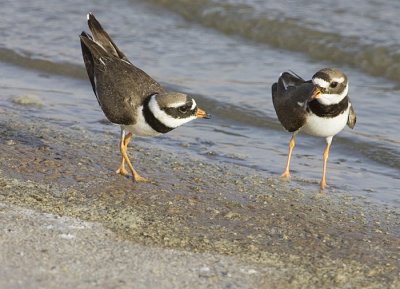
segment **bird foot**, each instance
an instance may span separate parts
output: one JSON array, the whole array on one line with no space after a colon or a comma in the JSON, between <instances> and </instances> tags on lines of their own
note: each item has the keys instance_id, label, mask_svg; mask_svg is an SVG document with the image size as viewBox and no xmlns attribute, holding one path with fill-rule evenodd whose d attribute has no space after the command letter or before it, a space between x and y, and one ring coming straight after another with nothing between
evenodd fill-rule
<instances>
[{"instance_id":1,"label":"bird foot","mask_svg":"<svg viewBox=\"0 0 400 289\"><path fill-rule=\"evenodd\" d=\"M322 193L323 193L324 190L327 185L326 186L326 182L321 182L320 184L320 188L319 192Z\"/></svg>"},{"instance_id":2,"label":"bird foot","mask_svg":"<svg viewBox=\"0 0 400 289\"><path fill-rule=\"evenodd\" d=\"M149 181L148 179L141 176L137 174L133 176L133 181L136 182L149 182Z\"/></svg>"},{"instance_id":3,"label":"bird foot","mask_svg":"<svg viewBox=\"0 0 400 289\"><path fill-rule=\"evenodd\" d=\"M119 174L123 176L128 176L129 174L127 170L122 166L121 166L116 170L116 174Z\"/></svg>"},{"instance_id":4,"label":"bird foot","mask_svg":"<svg viewBox=\"0 0 400 289\"><path fill-rule=\"evenodd\" d=\"M287 181L290 179L290 175L289 171L286 171L282 173L280 177L282 180Z\"/></svg>"}]
</instances>

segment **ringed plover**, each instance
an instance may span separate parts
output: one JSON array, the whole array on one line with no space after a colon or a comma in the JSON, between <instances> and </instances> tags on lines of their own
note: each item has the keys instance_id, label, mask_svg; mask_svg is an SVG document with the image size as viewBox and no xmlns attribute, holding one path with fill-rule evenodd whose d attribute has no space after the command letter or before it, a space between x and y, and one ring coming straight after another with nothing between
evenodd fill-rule
<instances>
[{"instance_id":1,"label":"ringed plover","mask_svg":"<svg viewBox=\"0 0 400 289\"><path fill-rule=\"evenodd\" d=\"M276 83L272 84L272 97L273 103L278 119L286 130L293 133L289 143L289 150L285 169L281 177L287 179L290 177L289 169L291 156L295 143L295 135L300 131L304 132L311 135L325 138L326 142L326 146L323 155L323 163L322 178L320 184L320 191L322 191L326 185L326 168L329 151L333 136L340 132L347 125L353 129L356 122L356 115L348 96L348 80L346 75L338 69L332 68L324 68L314 74L311 80L306 81L296 74L292 72L283 72Z\"/></svg>"},{"instance_id":2,"label":"ringed plover","mask_svg":"<svg viewBox=\"0 0 400 289\"><path fill-rule=\"evenodd\" d=\"M127 154L127 147L129 142L134 135L141 136L154 136L166 133L196 118L208 118L207 113L198 107L194 99L183 93L167 91L146 73L132 64L121 50L117 47L108 34L102 27L93 14L89 13L87 17L88 25L92 35L82 31L80 38L83 58L89 79L98 102L108 120L113 123L121 125L121 133L119 149L122 156L121 163L116 173L123 175L128 175L125 165L126 161L134 181L145 181L147 180L138 174L132 165Z\"/></svg>"}]
</instances>

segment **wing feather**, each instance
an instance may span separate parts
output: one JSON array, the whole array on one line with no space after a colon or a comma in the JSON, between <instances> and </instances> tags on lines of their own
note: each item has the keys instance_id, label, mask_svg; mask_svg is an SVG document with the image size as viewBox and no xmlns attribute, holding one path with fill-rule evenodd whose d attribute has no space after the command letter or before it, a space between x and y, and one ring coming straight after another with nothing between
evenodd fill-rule
<instances>
[{"instance_id":1,"label":"wing feather","mask_svg":"<svg viewBox=\"0 0 400 289\"><path fill-rule=\"evenodd\" d=\"M305 104L311 93L313 86L310 81L306 81L296 74L288 72L283 72L279 78L277 83L274 83L272 87L272 97L273 103L278 119L286 130L293 132L298 130L305 124L306 116Z\"/></svg>"},{"instance_id":2,"label":"wing feather","mask_svg":"<svg viewBox=\"0 0 400 289\"><path fill-rule=\"evenodd\" d=\"M355 126L356 122L356 114L354 110L353 106L350 101L349 103L350 107L348 119L347 124L352 130Z\"/></svg>"}]
</instances>

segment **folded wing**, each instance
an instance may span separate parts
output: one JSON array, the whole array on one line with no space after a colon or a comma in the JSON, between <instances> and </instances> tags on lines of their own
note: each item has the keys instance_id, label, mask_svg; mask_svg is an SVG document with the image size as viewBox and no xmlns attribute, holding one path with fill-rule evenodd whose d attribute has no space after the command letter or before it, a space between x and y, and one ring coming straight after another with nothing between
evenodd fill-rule
<instances>
[{"instance_id":1,"label":"folded wing","mask_svg":"<svg viewBox=\"0 0 400 289\"><path fill-rule=\"evenodd\" d=\"M129 125L135 123L137 108L143 101L147 97L152 94L164 92L164 89L153 79L142 70L134 66L120 50L111 39L107 33L96 19L93 14L88 14L88 24L93 36L83 31L80 36L83 59L93 90L102 109L108 119L113 123Z\"/></svg>"},{"instance_id":2,"label":"folded wing","mask_svg":"<svg viewBox=\"0 0 400 289\"><path fill-rule=\"evenodd\" d=\"M313 88L311 81L306 81L294 73L285 72L282 73L277 82L272 85L272 98L274 107L279 120L285 129L291 132L298 131L305 123L307 113L305 109L307 100L309 97Z\"/></svg>"}]
</instances>

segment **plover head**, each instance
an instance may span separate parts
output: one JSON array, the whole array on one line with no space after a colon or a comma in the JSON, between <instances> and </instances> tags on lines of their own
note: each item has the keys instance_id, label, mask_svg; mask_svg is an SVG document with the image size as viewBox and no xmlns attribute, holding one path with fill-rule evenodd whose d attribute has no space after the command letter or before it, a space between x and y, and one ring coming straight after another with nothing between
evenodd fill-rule
<instances>
[{"instance_id":1,"label":"plover head","mask_svg":"<svg viewBox=\"0 0 400 289\"><path fill-rule=\"evenodd\" d=\"M333 68L325 68L320 70L312 76L312 81L315 86L309 101L311 101L315 99L319 102L324 105L331 105L336 104L343 100L347 96L348 92L348 82L347 77L344 73L337 69Z\"/></svg>"},{"instance_id":2,"label":"plover head","mask_svg":"<svg viewBox=\"0 0 400 289\"><path fill-rule=\"evenodd\" d=\"M171 92L166 93L161 93L152 95L148 104L149 108L153 114L156 119L166 126L171 128L175 128L197 118L208 118L209 116L206 112L201 109L197 107L196 101L191 97L183 93Z\"/></svg>"}]
</instances>

